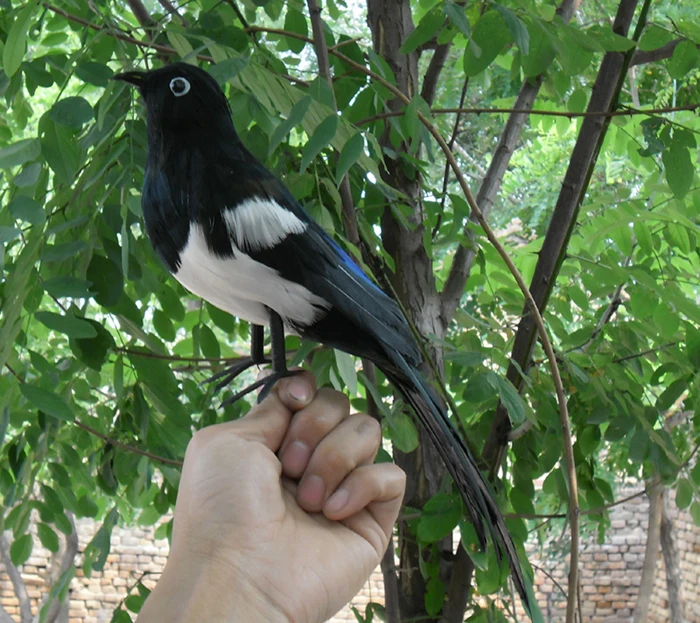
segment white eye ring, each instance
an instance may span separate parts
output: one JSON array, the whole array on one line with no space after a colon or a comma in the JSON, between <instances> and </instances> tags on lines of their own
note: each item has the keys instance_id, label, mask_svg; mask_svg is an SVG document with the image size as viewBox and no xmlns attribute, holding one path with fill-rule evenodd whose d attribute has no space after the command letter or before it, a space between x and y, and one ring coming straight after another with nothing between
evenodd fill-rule
<instances>
[{"instance_id":1,"label":"white eye ring","mask_svg":"<svg viewBox=\"0 0 700 623\"><path fill-rule=\"evenodd\" d=\"M177 77L170 80L169 86L171 91L175 97L180 97L186 95L190 90L191 86L189 81L183 77Z\"/></svg>"}]
</instances>

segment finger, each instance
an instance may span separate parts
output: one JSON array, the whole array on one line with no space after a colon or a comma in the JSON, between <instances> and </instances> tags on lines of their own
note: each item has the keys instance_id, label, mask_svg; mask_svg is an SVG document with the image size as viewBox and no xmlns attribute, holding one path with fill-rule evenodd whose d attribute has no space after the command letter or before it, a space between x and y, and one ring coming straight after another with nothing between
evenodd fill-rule
<instances>
[{"instance_id":1,"label":"finger","mask_svg":"<svg viewBox=\"0 0 700 623\"><path fill-rule=\"evenodd\" d=\"M406 476L402 469L393 463L381 463L361 466L350 473L323 506L323 513L329 519L343 522L346 526L370 542L381 556L385 550L392 533L404 497L406 482Z\"/></svg>"},{"instance_id":2,"label":"finger","mask_svg":"<svg viewBox=\"0 0 700 623\"><path fill-rule=\"evenodd\" d=\"M344 420L350 416L350 406L349 399L342 393L322 387L316 394L314 400L305 408L297 412L292 420L280 449L279 455L284 474L292 478L300 478L306 469L312 454L321 441Z\"/></svg>"},{"instance_id":3,"label":"finger","mask_svg":"<svg viewBox=\"0 0 700 623\"><path fill-rule=\"evenodd\" d=\"M282 379L276 383L273 391L276 391L282 403L294 412L299 411L310 404L314 398L317 392L316 387L316 378L309 372L300 370L293 375Z\"/></svg>"},{"instance_id":4,"label":"finger","mask_svg":"<svg viewBox=\"0 0 700 623\"><path fill-rule=\"evenodd\" d=\"M342 422L323 439L313 453L299 485L297 501L301 508L309 512L319 512L327 499L344 479L358 466L372 463L377 452L381 441L381 427L375 419L363 414L354 414Z\"/></svg>"},{"instance_id":5,"label":"finger","mask_svg":"<svg viewBox=\"0 0 700 623\"><path fill-rule=\"evenodd\" d=\"M246 416L234 421L208 427L198 432L190 443L197 446L202 443L206 444L212 437L224 434L234 434L246 440L261 443L274 452L278 450L285 436L294 411L302 406L305 401L311 401L315 393L315 379L309 372L303 372L297 375L283 379L277 383L267 397L261 403L254 406Z\"/></svg>"}]
</instances>

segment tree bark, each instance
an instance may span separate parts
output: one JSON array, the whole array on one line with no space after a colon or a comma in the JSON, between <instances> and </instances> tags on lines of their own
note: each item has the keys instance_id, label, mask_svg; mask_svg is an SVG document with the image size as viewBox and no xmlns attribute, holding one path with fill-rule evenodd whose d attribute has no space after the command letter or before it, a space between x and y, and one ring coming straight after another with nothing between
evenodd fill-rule
<instances>
[{"instance_id":1,"label":"tree bark","mask_svg":"<svg viewBox=\"0 0 700 623\"><path fill-rule=\"evenodd\" d=\"M68 512L67 515L72 526L72 531L70 535L66 535L58 552L52 555L50 572L49 576L50 588L52 588L74 564L75 557L78 553L79 543L77 531L72 513ZM50 600L50 592L45 598L37 614L35 621L37 623L42 609L48 604L48 609L44 619L45 623L67 623L69 615L68 605L65 600L61 601L57 599Z\"/></svg>"},{"instance_id":2,"label":"tree bark","mask_svg":"<svg viewBox=\"0 0 700 623\"><path fill-rule=\"evenodd\" d=\"M651 598L655 581L657 563L660 545L660 531L663 502L663 487L658 478L654 478L648 485L649 509L646 547L641 581L633 618L633 623L643 623L647 622Z\"/></svg>"},{"instance_id":3,"label":"tree bark","mask_svg":"<svg viewBox=\"0 0 700 623\"><path fill-rule=\"evenodd\" d=\"M388 206L382 217L382 235L385 248L395 261L396 271L391 277L393 287L419 332L424 335L433 334L440 338L444 336L440 321L440 308L432 262L423 244L424 231L421 181L417 171L412 176L405 171L399 159L384 158L382 176L385 182L403 193L412 209L409 218L412 229L404 228L394 217ZM414 29L410 0L368 0L368 19L375 51L387 62L395 77L397 88L410 98L418 92L417 52L404 54L399 51L402 44ZM445 475L445 468L436 450L421 427L419 428L419 448L408 455L395 450L395 461L407 472L407 504L419 508L438 491ZM422 552L404 522L399 522L399 595L401 620L419 618L424 621L437 620L426 616L425 603L426 581L420 572ZM409 145L392 145L388 124L379 144L398 152L408 151ZM446 539L438 545L442 560L449 561L452 557L451 539ZM442 369L442 356L440 351L434 349L430 354L438 369ZM387 104L392 112L402 111L403 103L396 98ZM430 376L428 368L422 371ZM448 562L444 566L447 573Z\"/></svg>"},{"instance_id":4,"label":"tree bark","mask_svg":"<svg viewBox=\"0 0 700 623\"><path fill-rule=\"evenodd\" d=\"M682 592L680 565L680 558L674 533L674 525L668 509L668 490L664 487L661 508L660 541L665 565L670 618L668 623L684 623Z\"/></svg>"},{"instance_id":5,"label":"tree bark","mask_svg":"<svg viewBox=\"0 0 700 623\"><path fill-rule=\"evenodd\" d=\"M13 586L14 591L19 603L20 613L20 623L31 623L33 618L30 599L28 593L27 587L18 569L11 560L10 553L10 545L4 533L0 533L0 557L5 567L6 572Z\"/></svg>"}]
</instances>

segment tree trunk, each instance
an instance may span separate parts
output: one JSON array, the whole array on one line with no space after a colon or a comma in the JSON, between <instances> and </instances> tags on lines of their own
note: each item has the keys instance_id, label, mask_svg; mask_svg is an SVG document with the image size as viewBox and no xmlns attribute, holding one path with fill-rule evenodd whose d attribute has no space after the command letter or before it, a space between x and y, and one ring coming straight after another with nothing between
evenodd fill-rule
<instances>
[{"instance_id":1,"label":"tree trunk","mask_svg":"<svg viewBox=\"0 0 700 623\"><path fill-rule=\"evenodd\" d=\"M651 598L654 587L660 542L660 531L663 502L663 486L657 478L649 482L648 490L649 504L649 514L645 555L641 581L639 589L638 598L634 613L633 623L643 623L647 621Z\"/></svg>"},{"instance_id":2,"label":"tree trunk","mask_svg":"<svg viewBox=\"0 0 700 623\"><path fill-rule=\"evenodd\" d=\"M668 491L664 487L661 509L660 541L665 564L670 618L668 623L685 623L681 590L680 558L674 533L674 525L668 510Z\"/></svg>"},{"instance_id":3,"label":"tree trunk","mask_svg":"<svg viewBox=\"0 0 700 623\"><path fill-rule=\"evenodd\" d=\"M15 566L10 557L10 545L4 533L0 533L0 557L5 567L6 572L13 586L14 591L19 603L20 613L20 623L32 623L32 615L31 604L26 584L20 574L19 569Z\"/></svg>"},{"instance_id":4,"label":"tree trunk","mask_svg":"<svg viewBox=\"0 0 700 623\"><path fill-rule=\"evenodd\" d=\"M419 173L407 174L399 158L383 160L382 178L385 182L403 193L412 209L409 220L413 229L404 228L394 217L388 206L382 218L382 233L384 246L395 262L396 272L391 278L393 287L420 333L444 338L444 332L440 321L441 309L432 263L423 244L424 231L421 181ZM394 74L397 87L410 98L419 91L418 82L417 53L404 54L399 51L402 44L414 29L410 0L368 0L368 21L372 34L374 49L388 64ZM437 492L445 476L445 468L434 446L421 427L419 431L420 444L417 450L408 454L395 451L395 461L407 474L407 492L405 501L408 505L420 508ZM399 522L399 592L400 620L419 618L424 621L436 620L426 616L425 602L426 580L420 572L422 552L405 522ZM449 575L449 562L453 555L451 538L438 543L444 575ZM408 151L409 145L392 145L388 124L379 144L397 152ZM436 350L430 353L438 369L442 369L442 353ZM396 99L388 103L391 111L400 111L404 104ZM428 368L422 371L430 376Z\"/></svg>"}]
</instances>

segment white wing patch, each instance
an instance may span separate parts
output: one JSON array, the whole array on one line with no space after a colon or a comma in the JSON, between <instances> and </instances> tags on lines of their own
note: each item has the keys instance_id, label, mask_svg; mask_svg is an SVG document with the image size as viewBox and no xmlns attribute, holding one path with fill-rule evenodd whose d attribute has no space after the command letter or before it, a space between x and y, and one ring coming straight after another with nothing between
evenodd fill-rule
<instances>
[{"instance_id":1,"label":"white wing patch","mask_svg":"<svg viewBox=\"0 0 700 623\"><path fill-rule=\"evenodd\" d=\"M269 324L268 308L278 313L285 322L307 326L323 316L330 306L328 302L312 293L303 286L283 279L277 271L254 260L234 245L233 251L236 257L224 258L216 256L208 249L201 225L193 224L190 229L188 241L180 256L180 267L174 276L187 289L223 310L250 322L261 325Z\"/></svg>"},{"instance_id":2,"label":"white wing patch","mask_svg":"<svg viewBox=\"0 0 700 623\"><path fill-rule=\"evenodd\" d=\"M227 209L224 213L224 217L230 236L238 247L245 251L256 251L272 248L291 234L302 234L308 226L295 215L273 200L257 198L252 198L242 202L232 209Z\"/></svg>"}]
</instances>

